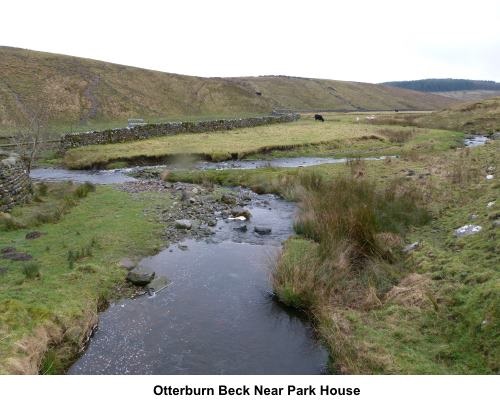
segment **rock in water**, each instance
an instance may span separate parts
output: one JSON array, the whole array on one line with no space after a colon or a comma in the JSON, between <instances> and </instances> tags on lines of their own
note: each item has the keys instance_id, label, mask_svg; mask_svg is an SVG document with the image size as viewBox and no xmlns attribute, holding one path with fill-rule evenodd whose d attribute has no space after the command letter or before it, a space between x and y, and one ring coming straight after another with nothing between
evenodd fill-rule
<instances>
[{"instance_id":1,"label":"rock in water","mask_svg":"<svg viewBox=\"0 0 500 405\"><path fill-rule=\"evenodd\" d=\"M271 234L272 230L270 227L256 226L255 225L254 230L255 232L262 235Z\"/></svg>"},{"instance_id":2,"label":"rock in water","mask_svg":"<svg viewBox=\"0 0 500 405\"><path fill-rule=\"evenodd\" d=\"M169 282L169 281L166 277L160 276L154 279L148 286L148 288L152 289L155 293L158 293L168 286Z\"/></svg>"},{"instance_id":3,"label":"rock in water","mask_svg":"<svg viewBox=\"0 0 500 405\"><path fill-rule=\"evenodd\" d=\"M178 229L188 229L188 230L192 228L192 224L190 220L184 219L180 219L182 220L176 220L175 223L175 227Z\"/></svg>"},{"instance_id":4,"label":"rock in water","mask_svg":"<svg viewBox=\"0 0 500 405\"><path fill-rule=\"evenodd\" d=\"M155 276L155 272L151 273L138 271L130 271L127 275L126 280L133 284L133 285L140 286L145 286L151 282L154 278Z\"/></svg>"},{"instance_id":5,"label":"rock in water","mask_svg":"<svg viewBox=\"0 0 500 405\"><path fill-rule=\"evenodd\" d=\"M236 226L232 229L240 232L246 232L247 230L247 225L245 224L237 226Z\"/></svg>"}]
</instances>

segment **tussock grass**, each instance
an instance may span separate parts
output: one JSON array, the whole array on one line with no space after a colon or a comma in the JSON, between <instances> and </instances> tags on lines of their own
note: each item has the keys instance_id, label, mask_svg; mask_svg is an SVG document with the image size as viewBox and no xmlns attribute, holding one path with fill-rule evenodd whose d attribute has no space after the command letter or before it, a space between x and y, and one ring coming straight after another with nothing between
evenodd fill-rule
<instances>
[{"instance_id":1,"label":"tussock grass","mask_svg":"<svg viewBox=\"0 0 500 405\"><path fill-rule=\"evenodd\" d=\"M298 177L300 210L294 226L296 233L307 240L315 242L314 248L304 249L304 260L290 260L288 256L283 256L276 268L274 286L279 296L285 295L284 301L290 305L297 303L311 303L311 293L325 301L334 288L339 295L347 280L357 279L365 289L368 284L372 285L383 286L383 280L391 271L390 266L375 262L386 262L390 264L396 261L401 240L397 235L402 234L411 226L426 223L430 218L426 210L418 205L419 199L414 190L407 186L403 187L399 184L391 184L381 191L370 181L349 176L340 176L333 179L326 179L312 172L307 175ZM292 297L291 291L297 296Z\"/></svg>"},{"instance_id":2,"label":"tussock grass","mask_svg":"<svg viewBox=\"0 0 500 405\"><path fill-rule=\"evenodd\" d=\"M408 141L415 136L416 132L415 128L409 129L402 129L385 128L377 130L379 131L377 132L386 138L391 142L396 143L404 143Z\"/></svg>"},{"instance_id":3,"label":"tussock grass","mask_svg":"<svg viewBox=\"0 0 500 405\"><path fill-rule=\"evenodd\" d=\"M34 262L30 262L30 263L23 264L22 269L23 274L25 275L26 279L34 279L39 278L41 277L40 270L40 266L38 263Z\"/></svg>"},{"instance_id":4,"label":"tussock grass","mask_svg":"<svg viewBox=\"0 0 500 405\"><path fill-rule=\"evenodd\" d=\"M498 268L495 261L499 253L496 241L498 232L496 228L459 241L453 235L453 229L468 221L470 212L479 212L477 221L487 227L487 202L498 198L497 185L486 181L478 174L486 168L498 166L497 146L480 149L447 153L445 159L426 157L426 165L436 165L433 171L439 174L439 183L431 193L427 193L429 182L408 184L408 180L391 180L373 190L358 178L347 185L340 181L343 193L329 192L324 178L316 195L309 190L298 217L298 230L306 239L289 239L275 267L273 280L276 293L289 305L307 309L313 317L319 332L330 349L333 358L332 369L346 373L425 373L438 374L461 373L497 373L499 369L499 337L492 332L499 327ZM401 248L405 235L413 240L420 240L424 246L402 261ZM439 216L431 222L423 204ZM377 213L374 218L367 213L371 210ZM462 167L457 178L456 167ZM359 205L356 200L367 203Z\"/></svg>"}]
</instances>

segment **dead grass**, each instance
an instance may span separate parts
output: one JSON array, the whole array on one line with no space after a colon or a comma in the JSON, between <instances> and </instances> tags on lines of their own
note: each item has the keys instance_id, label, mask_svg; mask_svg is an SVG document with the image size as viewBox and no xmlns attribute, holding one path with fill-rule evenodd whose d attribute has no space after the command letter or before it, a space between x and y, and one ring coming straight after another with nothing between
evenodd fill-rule
<instances>
[{"instance_id":1,"label":"dead grass","mask_svg":"<svg viewBox=\"0 0 500 405\"><path fill-rule=\"evenodd\" d=\"M67 363L83 350L98 322L97 306L94 305L86 310L76 319L59 319L51 321L47 321L42 325L37 327L33 332L16 342L16 350L14 356L6 360L7 365L6 371L11 374L23 375L50 374L54 372L60 372L61 368L61 364ZM47 359L49 353L52 353L48 362ZM57 362L57 368L52 362Z\"/></svg>"},{"instance_id":2,"label":"dead grass","mask_svg":"<svg viewBox=\"0 0 500 405\"><path fill-rule=\"evenodd\" d=\"M353 176L339 176L333 179L328 179L311 170L298 176L294 193L298 197L300 209L294 225L296 233L305 239L293 239L288 242L285 251L276 264L273 279L274 290L283 302L291 306L308 309L332 303L342 307L375 307L381 304L380 298L401 276L401 269L394 265L399 257L403 234L410 225L424 224L430 217L418 204L419 199L412 187L393 182L381 190L366 179Z\"/></svg>"},{"instance_id":3,"label":"dead grass","mask_svg":"<svg viewBox=\"0 0 500 405\"><path fill-rule=\"evenodd\" d=\"M413 273L407 276L399 282L399 284L392 287L390 291L388 291L384 298L384 302L390 304L395 304L407 307L430 308L432 304L430 288L431 288L431 281L429 276Z\"/></svg>"},{"instance_id":4,"label":"dead grass","mask_svg":"<svg viewBox=\"0 0 500 405\"><path fill-rule=\"evenodd\" d=\"M391 142L400 144L408 142L411 139L417 134L415 128L407 129L380 128L377 132Z\"/></svg>"}]
</instances>

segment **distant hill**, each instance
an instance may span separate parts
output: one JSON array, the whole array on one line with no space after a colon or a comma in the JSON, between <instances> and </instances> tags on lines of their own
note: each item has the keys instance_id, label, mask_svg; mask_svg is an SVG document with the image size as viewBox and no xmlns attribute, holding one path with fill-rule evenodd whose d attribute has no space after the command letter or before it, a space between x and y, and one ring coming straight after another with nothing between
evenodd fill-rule
<instances>
[{"instance_id":1,"label":"distant hill","mask_svg":"<svg viewBox=\"0 0 500 405\"><path fill-rule=\"evenodd\" d=\"M155 71L74 57L0 46L0 130L21 124L42 105L50 105L54 122L70 125L77 125L116 122L125 122L126 118L139 117L150 119L177 117L231 116L268 113L274 108L288 108L296 110L378 110L406 109L430 110L443 108L453 102L451 99L431 94L373 84L279 76L232 78L203 78Z\"/></svg>"},{"instance_id":2,"label":"distant hill","mask_svg":"<svg viewBox=\"0 0 500 405\"><path fill-rule=\"evenodd\" d=\"M400 81L386 82L382 84L392 87L402 88L407 89L424 92L447 92L468 91L477 90L500 91L500 84L493 81L478 80L456 79L446 78L448 79L426 79L410 81Z\"/></svg>"}]
</instances>

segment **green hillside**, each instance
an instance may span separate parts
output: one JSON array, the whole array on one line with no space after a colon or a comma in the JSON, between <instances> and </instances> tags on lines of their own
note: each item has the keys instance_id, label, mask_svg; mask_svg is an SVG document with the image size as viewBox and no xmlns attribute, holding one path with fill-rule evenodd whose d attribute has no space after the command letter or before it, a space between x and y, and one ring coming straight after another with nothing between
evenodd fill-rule
<instances>
[{"instance_id":1,"label":"green hillside","mask_svg":"<svg viewBox=\"0 0 500 405\"><path fill-rule=\"evenodd\" d=\"M139 117L150 119L229 116L268 113L274 108L290 108L298 110L412 109L425 110L442 108L450 104L452 100L436 95L372 84L276 76L237 78L205 78L166 73L69 56L5 47L0 47L0 130L23 124L30 115L39 110L41 105L50 105L51 122L70 127L125 123L126 118Z\"/></svg>"}]
</instances>

